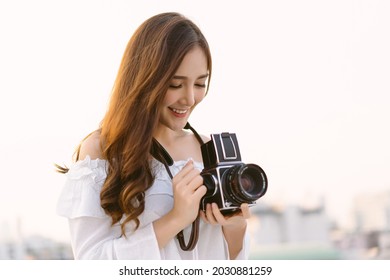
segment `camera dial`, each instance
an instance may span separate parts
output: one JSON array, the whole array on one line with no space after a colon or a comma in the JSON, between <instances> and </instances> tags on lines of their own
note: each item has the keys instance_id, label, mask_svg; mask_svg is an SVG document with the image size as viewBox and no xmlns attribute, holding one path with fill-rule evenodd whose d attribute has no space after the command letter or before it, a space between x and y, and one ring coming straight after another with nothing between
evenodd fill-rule
<instances>
[{"instance_id":1,"label":"camera dial","mask_svg":"<svg viewBox=\"0 0 390 280\"><path fill-rule=\"evenodd\" d=\"M203 184L206 186L207 190L205 196L205 197L209 197L215 195L217 191L218 181L216 177L213 174L209 173L204 173L203 175L202 173L203 180Z\"/></svg>"}]
</instances>

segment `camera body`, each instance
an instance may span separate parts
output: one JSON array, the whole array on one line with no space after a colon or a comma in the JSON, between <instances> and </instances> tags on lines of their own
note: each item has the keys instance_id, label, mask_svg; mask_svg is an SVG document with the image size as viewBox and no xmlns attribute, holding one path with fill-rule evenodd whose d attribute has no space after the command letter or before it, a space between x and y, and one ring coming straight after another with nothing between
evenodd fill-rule
<instances>
[{"instance_id":1,"label":"camera body","mask_svg":"<svg viewBox=\"0 0 390 280\"><path fill-rule=\"evenodd\" d=\"M223 132L225 133L211 135L211 140L201 146L202 158L203 158L204 168L201 173L204 180L204 184L208 190L205 195L201 200L200 205L200 209L205 211L207 203L216 203L223 215L227 215L238 210L242 203L246 203L253 207L256 201L266 193L268 184L265 172L257 164L246 164L241 161L241 157L237 139L234 133Z\"/></svg>"}]
</instances>

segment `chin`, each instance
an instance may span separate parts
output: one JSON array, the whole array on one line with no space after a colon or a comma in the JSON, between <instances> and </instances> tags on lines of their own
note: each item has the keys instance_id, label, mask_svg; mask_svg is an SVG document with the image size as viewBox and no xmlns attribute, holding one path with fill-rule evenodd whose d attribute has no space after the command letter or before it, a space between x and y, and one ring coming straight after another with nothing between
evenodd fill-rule
<instances>
[{"instance_id":1,"label":"chin","mask_svg":"<svg viewBox=\"0 0 390 280\"><path fill-rule=\"evenodd\" d=\"M184 128L187 122L188 121L183 122L185 123L172 125L171 129L174 131L182 131Z\"/></svg>"},{"instance_id":2,"label":"chin","mask_svg":"<svg viewBox=\"0 0 390 280\"><path fill-rule=\"evenodd\" d=\"M179 132L183 130L187 122L187 120L183 120L179 122L177 121L174 122L170 121L167 122L163 121L160 122L160 125L169 129L176 132Z\"/></svg>"}]
</instances>

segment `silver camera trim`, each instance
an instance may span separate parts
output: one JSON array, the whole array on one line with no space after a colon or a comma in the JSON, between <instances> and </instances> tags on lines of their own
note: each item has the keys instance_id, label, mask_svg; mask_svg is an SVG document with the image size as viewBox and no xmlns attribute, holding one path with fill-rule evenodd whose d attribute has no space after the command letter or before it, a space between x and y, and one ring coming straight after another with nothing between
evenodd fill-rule
<instances>
[{"instance_id":1,"label":"silver camera trim","mask_svg":"<svg viewBox=\"0 0 390 280\"><path fill-rule=\"evenodd\" d=\"M213 181L215 187L214 190L213 194L205 196L206 197L212 197L216 194L218 189L216 188L219 188L218 178L214 177L216 176L210 172L206 172L208 173L204 173L203 176L207 175L207 176L211 177L211 178ZM219 176L219 174L216 175Z\"/></svg>"},{"instance_id":2,"label":"silver camera trim","mask_svg":"<svg viewBox=\"0 0 390 280\"><path fill-rule=\"evenodd\" d=\"M230 157L226 156L225 146L222 138L222 134L219 134L220 141L221 143L222 149L224 160L230 160L237 159L237 153L235 145L233 140L230 134L229 134L228 138L229 138L232 144L234 152L234 157ZM226 136L225 138L227 138Z\"/></svg>"}]
</instances>

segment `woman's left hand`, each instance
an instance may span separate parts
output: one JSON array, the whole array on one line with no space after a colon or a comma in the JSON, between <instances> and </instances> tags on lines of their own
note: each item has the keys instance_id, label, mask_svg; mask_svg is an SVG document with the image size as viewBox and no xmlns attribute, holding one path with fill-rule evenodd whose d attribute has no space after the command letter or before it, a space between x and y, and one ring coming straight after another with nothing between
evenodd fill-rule
<instances>
[{"instance_id":1,"label":"woman's left hand","mask_svg":"<svg viewBox=\"0 0 390 280\"><path fill-rule=\"evenodd\" d=\"M215 203L206 205L206 212L200 211L200 216L204 222L214 225L221 225L223 234L228 245L229 255L230 259L236 259L243 247L243 242L247 224L247 219L250 218L250 213L248 204L245 203L240 205L240 211L236 211L233 215L225 216L221 213L217 204Z\"/></svg>"},{"instance_id":2,"label":"woman's left hand","mask_svg":"<svg viewBox=\"0 0 390 280\"><path fill-rule=\"evenodd\" d=\"M224 216L220 211L218 206L215 202L211 204L207 204L205 212L200 211L200 215L204 222L214 225L220 225L226 228L239 228L246 227L246 220L250 218L250 212L248 204L244 203L240 205L240 211L238 211L232 215L228 216Z\"/></svg>"}]
</instances>

